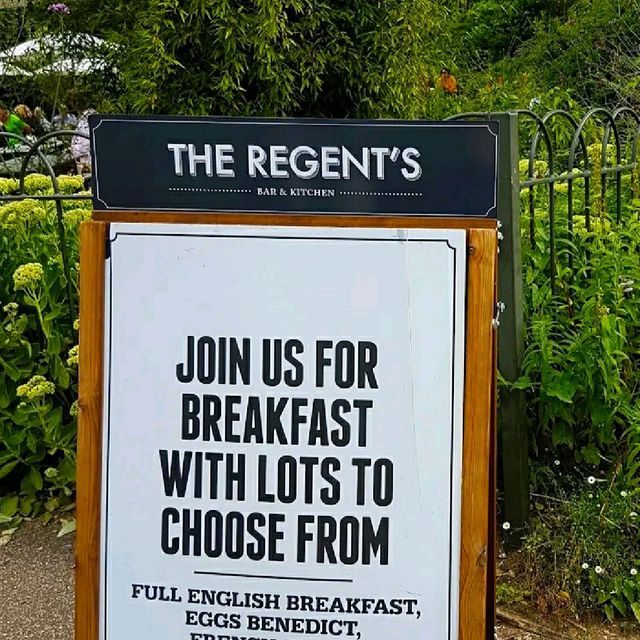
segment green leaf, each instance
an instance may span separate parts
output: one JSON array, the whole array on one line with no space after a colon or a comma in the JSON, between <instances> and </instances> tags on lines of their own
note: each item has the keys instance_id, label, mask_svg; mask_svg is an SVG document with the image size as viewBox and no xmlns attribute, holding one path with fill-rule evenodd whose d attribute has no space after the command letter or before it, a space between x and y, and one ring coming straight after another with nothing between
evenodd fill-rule
<instances>
[{"instance_id":1,"label":"green leaf","mask_svg":"<svg viewBox=\"0 0 640 640\"><path fill-rule=\"evenodd\" d=\"M21 376L19 369L1 357L0 358L0 366L2 366L7 374L14 382L19 380Z\"/></svg>"},{"instance_id":2,"label":"green leaf","mask_svg":"<svg viewBox=\"0 0 640 640\"><path fill-rule=\"evenodd\" d=\"M545 387L545 391L548 396L554 397L566 403L573 403L573 397L579 385L577 381L572 379L569 375L563 374L557 377L549 384Z\"/></svg>"},{"instance_id":3,"label":"green leaf","mask_svg":"<svg viewBox=\"0 0 640 640\"><path fill-rule=\"evenodd\" d=\"M54 511L56 509L60 506L60 502L59 498L55 497L52 497L47 500L44 505L46 510L50 512Z\"/></svg>"},{"instance_id":4,"label":"green leaf","mask_svg":"<svg viewBox=\"0 0 640 640\"><path fill-rule=\"evenodd\" d=\"M6 517L10 518L14 516L18 509L19 500L18 496L8 496L0 499L0 514Z\"/></svg>"},{"instance_id":5,"label":"green leaf","mask_svg":"<svg viewBox=\"0 0 640 640\"><path fill-rule=\"evenodd\" d=\"M42 489L43 485L43 481L41 475L35 467L31 467L27 473L23 478L21 482L21 490L26 493L33 493Z\"/></svg>"},{"instance_id":6,"label":"green leaf","mask_svg":"<svg viewBox=\"0 0 640 640\"><path fill-rule=\"evenodd\" d=\"M615 596L613 596L611 600L611 601L620 614L623 616L627 615L627 608L624 601L620 598Z\"/></svg>"},{"instance_id":7,"label":"green leaf","mask_svg":"<svg viewBox=\"0 0 640 640\"><path fill-rule=\"evenodd\" d=\"M552 442L554 447L561 445L565 445L572 448L574 444L574 438L572 430L568 423L561 421L554 424L552 428Z\"/></svg>"},{"instance_id":8,"label":"green leaf","mask_svg":"<svg viewBox=\"0 0 640 640\"><path fill-rule=\"evenodd\" d=\"M640 602L634 602L630 604L630 606L638 622L640 622Z\"/></svg>"},{"instance_id":9,"label":"green leaf","mask_svg":"<svg viewBox=\"0 0 640 640\"><path fill-rule=\"evenodd\" d=\"M43 486L43 480L41 475L35 467L31 467L29 473L31 482L34 488L38 491L42 490Z\"/></svg>"},{"instance_id":10,"label":"green leaf","mask_svg":"<svg viewBox=\"0 0 640 640\"><path fill-rule=\"evenodd\" d=\"M590 464L596 465L600 463L601 459L601 456L596 446L592 443L589 444L581 449L581 454L584 461Z\"/></svg>"},{"instance_id":11,"label":"green leaf","mask_svg":"<svg viewBox=\"0 0 640 640\"><path fill-rule=\"evenodd\" d=\"M76 529L76 523L75 519L73 519L68 521L64 521L64 522L57 535L57 537L61 537L70 533L74 532Z\"/></svg>"},{"instance_id":12,"label":"green leaf","mask_svg":"<svg viewBox=\"0 0 640 640\"><path fill-rule=\"evenodd\" d=\"M613 608L610 603L609 605L608 603L604 605L604 611L606 616L610 623L614 620L614 612Z\"/></svg>"},{"instance_id":13,"label":"green leaf","mask_svg":"<svg viewBox=\"0 0 640 640\"><path fill-rule=\"evenodd\" d=\"M13 461L8 463L1 467L0 468L0 479L4 478L5 477L16 467L19 462L19 460L15 460Z\"/></svg>"}]
</instances>

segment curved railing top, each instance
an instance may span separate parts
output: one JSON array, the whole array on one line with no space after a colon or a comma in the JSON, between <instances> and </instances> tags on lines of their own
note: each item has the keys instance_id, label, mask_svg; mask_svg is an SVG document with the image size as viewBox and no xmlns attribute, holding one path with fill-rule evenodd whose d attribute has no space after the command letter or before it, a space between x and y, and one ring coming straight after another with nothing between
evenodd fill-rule
<instances>
[{"instance_id":1,"label":"curved railing top","mask_svg":"<svg viewBox=\"0 0 640 640\"><path fill-rule=\"evenodd\" d=\"M81 139L89 142L89 136L85 131L61 129L50 132L35 140L9 132L0 130L0 141L6 141L7 145L0 148L0 177L9 177L18 180L18 187L15 193L0 195L0 202L18 200L27 197L38 200L89 200L92 196L85 194L61 194L59 186L58 177L63 174L83 175L80 170L79 163L81 155L89 157L88 146L85 153L73 150L73 142ZM31 195L25 193L25 177L31 173L43 173L52 180L53 194L41 194ZM33 165L35 159L38 163L37 170Z\"/></svg>"}]
</instances>

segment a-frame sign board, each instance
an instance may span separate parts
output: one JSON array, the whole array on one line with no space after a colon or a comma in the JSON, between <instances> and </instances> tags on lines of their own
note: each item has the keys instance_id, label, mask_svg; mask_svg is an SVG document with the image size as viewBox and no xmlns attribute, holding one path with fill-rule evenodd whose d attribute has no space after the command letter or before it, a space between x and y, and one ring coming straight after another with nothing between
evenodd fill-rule
<instances>
[{"instance_id":1,"label":"a-frame sign board","mask_svg":"<svg viewBox=\"0 0 640 640\"><path fill-rule=\"evenodd\" d=\"M187 640L328 638L434 640L484 640L492 625L487 566L494 556L489 544L495 387L496 179L498 129L495 123L369 122L94 117L90 123L94 162L94 220L81 227L80 418L78 441L76 640Z\"/></svg>"}]
</instances>

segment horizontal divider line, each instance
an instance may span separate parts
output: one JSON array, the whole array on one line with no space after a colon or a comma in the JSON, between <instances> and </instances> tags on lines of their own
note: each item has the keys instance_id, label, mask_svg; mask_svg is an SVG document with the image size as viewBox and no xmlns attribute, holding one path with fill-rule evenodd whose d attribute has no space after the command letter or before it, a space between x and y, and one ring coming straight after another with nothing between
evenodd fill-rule
<instances>
[{"instance_id":1,"label":"horizontal divider line","mask_svg":"<svg viewBox=\"0 0 640 640\"><path fill-rule=\"evenodd\" d=\"M283 580L319 582L344 583L353 583L353 579L331 578L319 578L295 576L276 576L268 575L246 574L224 572L206 571L194 571L194 574L199 575L211 575L231 577L257 578L260 579Z\"/></svg>"}]
</instances>

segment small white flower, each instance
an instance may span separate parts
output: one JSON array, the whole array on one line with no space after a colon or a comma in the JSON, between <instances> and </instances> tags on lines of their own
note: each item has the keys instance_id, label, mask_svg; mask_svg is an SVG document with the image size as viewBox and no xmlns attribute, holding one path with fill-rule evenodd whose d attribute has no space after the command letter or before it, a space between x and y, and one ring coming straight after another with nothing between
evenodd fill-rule
<instances>
[{"instance_id":1,"label":"small white flower","mask_svg":"<svg viewBox=\"0 0 640 640\"><path fill-rule=\"evenodd\" d=\"M638 573L637 569L633 568L630 570L630 574L633 576L636 576Z\"/></svg>"},{"instance_id":2,"label":"small white flower","mask_svg":"<svg viewBox=\"0 0 640 640\"><path fill-rule=\"evenodd\" d=\"M624 490L620 492L620 495L623 497L627 497L628 494L626 490L625 492Z\"/></svg>"},{"instance_id":3,"label":"small white flower","mask_svg":"<svg viewBox=\"0 0 640 640\"><path fill-rule=\"evenodd\" d=\"M581 566L583 570L587 570L589 568L589 564L585 562L581 565Z\"/></svg>"},{"instance_id":4,"label":"small white flower","mask_svg":"<svg viewBox=\"0 0 640 640\"><path fill-rule=\"evenodd\" d=\"M508 530L509 530L511 526L509 522L504 522L502 526L503 530L507 531Z\"/></svg>"},{"instance_id":5,"label":"small white flower","mask_svg":"<svg viewBox=\"0 0 640 640\"><path fill-rule=\"evenodd\" d=\"M589 493L588 496L590 499L594 499L592 498L594 497L592 493Z\"/></svg>"},{"instance_id":6,"label":"small white flower","mask_svg":"<svg viewBox=\"0 0 640 640\"><path fill-rule=\"evenodd\" d=\"M590 476L587 478L587 482L592 485L595 484L596 480L597 479L593 476Z\"/></svg>"},{"instance_id":7,"label":"small white flower","mask_svg":"<svg viewBox=\"0 0 640 640\"><path fill-rule=\"evenodd\" d=\"M604 570L603 568L599 566L595 566L594 570L596 574L600 575L601 574L605 571Z\"/></svg>"},{"instance_id":8,"label":"small white flower","mask_svg":"<svg viewBox=\"0 0 640 640\"><path fill-rule=\"evenodd\" d=\"M635 518L639 515L634 511L631 511L633 512L630 512L630 516L631 518Z\"/></svg>"},{"instance_id":9,"label":"small white flower","mask_svg":"<svg viewBox=\"0 0 640 640\"><path fill-rule=\"evenodd\" d=\"M559 460L555 460L554 463L557 467L558 466L560 465L560 461Z\"/></svg>"}]
</instances>

